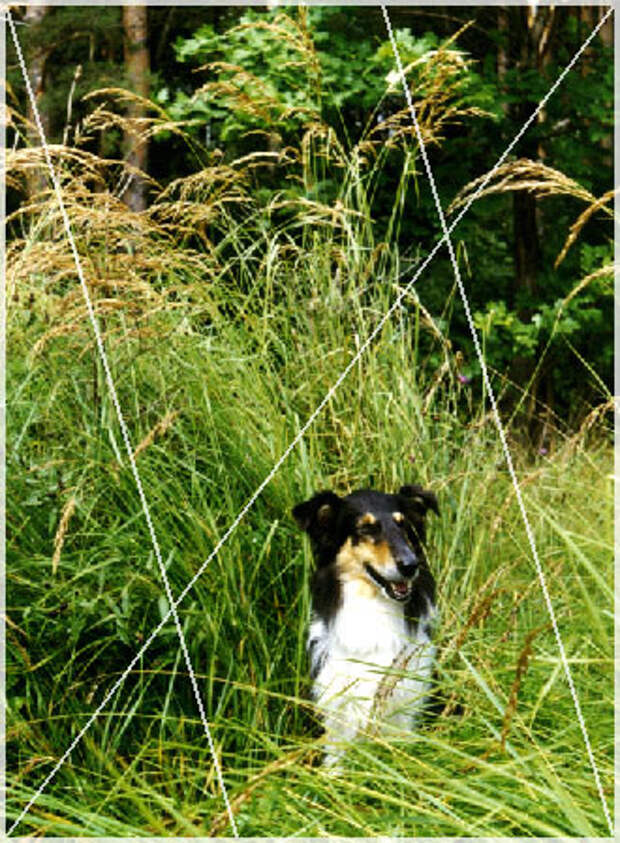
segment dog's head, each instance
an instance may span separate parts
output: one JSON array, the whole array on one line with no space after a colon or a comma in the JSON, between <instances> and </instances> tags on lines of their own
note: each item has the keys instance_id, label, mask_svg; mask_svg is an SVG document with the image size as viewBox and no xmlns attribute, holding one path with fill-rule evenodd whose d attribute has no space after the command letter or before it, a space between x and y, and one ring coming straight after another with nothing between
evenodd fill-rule
<instances>
[{"instance_id":1,"label":"dog's head","mask_svg":"<svg viewBox=\"0 0 620 843\"><path fill-rule=\"evenodd\" d=\"M357 491L342 498L330 491L322 492L293 508L292 514L298 524L310 537L317 566L334 565L340 582L355 580L373 588L392 600L405 602L410 596L415 582L426 563L424 552L426 512L430 509L439 514L437 499L433 493L417 485L402 486L397 494L389 494L368 490Z\"/></svg>"}]
</instances>

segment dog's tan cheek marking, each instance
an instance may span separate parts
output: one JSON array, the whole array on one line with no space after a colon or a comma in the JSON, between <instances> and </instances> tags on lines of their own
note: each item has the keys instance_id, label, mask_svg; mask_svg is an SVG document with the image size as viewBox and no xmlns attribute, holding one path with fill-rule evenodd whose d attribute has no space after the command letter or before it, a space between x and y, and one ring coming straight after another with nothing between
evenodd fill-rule
<instances>
[{"instance_id":1,"label":"dog's tan cheek marking","mask_svg":"<svg viewBox=\"0 0 620 843\"><path fill-rule=\"evenodd\" d=\"M360 565L357 554L357 546L354 545L349 537L343 545L337 555L335 562L337 570L343 580L347 580L359 574Z\"/></svg>"},{"instance_id":2,"label":"dog's tan cheek marking","mask_svg":"<svg viewBox=\"0 0 620 843\"><path fill-rule=\"evenodd\" d=\"M379 571L393 566L393 558L387 542L383 541L378 542L363 540L353 544L349 538L337 556L337 565L342 574L350 578L361 576L366 577L366 573L364 569L364 563L369 563Z\"/></svg>"},{"instance_id":3,"label":"dog's tan cheek marking","mask_svg":"<svg viewBox=\"0 0 620 843\"><path fill-rule=\"evenodd\" d=\"M392 514L393 520L397 523L401 523L404 521L404 517L403 513L399 512L395 512L393 513Z\"/></svg>"},{"instance_id":4,"label":"dog's tan cheek marking","mask_svg":"<svg viewBox=\"0 0 620 843\"><path fill-rule=\"evenodd\" d=\"M378 571L393 566L393 558L387 542L382 541L377 543L366 544L366 553L364 559L375 567Z\"/></svg>"},{"instance_id":5,"label":"dog's tan cheek marking","mask_svg":"<svg viewBox=\"0 0 620 843\"><path fill-rule=\"evenodd\" d=\"M375 524L377 519L375 517L372 513L366 513L360 517L357 521L357 525L360 526L371 524Z\"/></svg>"},{"instance_id":6,"label":"dog's tan cheek marking","mask_svg":"<svg viewBox=\"0 0 620 843\"><path fill-rule=\"evenodd\" d=\"M379 572L393 566L393 560L387 542L377 542L363 541L353 544L352 540L348 538L336 557L336 566L341 582L346 583L355 583L355 590L358 596L370 598L378 595L380 590L378 586L370 580L364 568L364 563L368 562Z\"/></svg>"},{"instance_id":7,"label":"dog's tan cheek marking","mask_svg":"<svg viewBox=\"0 0 620 843\"><path fill-rule=\"evenodd\" d=\"M364 561L369 561L374 547L371 542L360 542L354 545L348 538L336 557L336 566L341 582L354 584L354 591L357 597L372 598L377 596L378 592L377 586L369 580L363 565Z\"/></svg>"}]
</instances>

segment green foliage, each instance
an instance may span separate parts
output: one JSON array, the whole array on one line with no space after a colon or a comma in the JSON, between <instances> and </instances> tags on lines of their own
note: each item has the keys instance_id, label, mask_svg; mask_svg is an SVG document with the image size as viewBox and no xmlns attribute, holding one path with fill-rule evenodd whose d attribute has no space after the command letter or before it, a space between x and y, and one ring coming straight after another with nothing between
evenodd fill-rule
<instances>
[{"instance_id":1,"label":"green foliage","mask_svg":"<svg viewBox=\"0 0 620 843\"><path fill-rule=\"evenodd\" d=\"M250 9L244 12L236 27L220 35L209 25L202 27L190 38L176 40L175 49L179 62L208 63L207 69L216 74L221 86L199 90L191 96L179 91L169 110L177 118L212 123L213 137L229 144L238 145L249 131L276 131L286 141L316 120L325 120L353 144L360 139L380 110L388 89L387 78L394 67L393 51L387 36L367 38L362 18L353 19L339 8L311 7L291 16L275 11L267 13ZM404 65L424 66L429 56L440 48L440 39L432 31L416 38L409 29L398 29L395 35ZM470 106L484 107L492 102L491 89L463 62L458 84L460 98ZM233 97L225 95L226 84L235 89ZM258 102L255 109L243 108L244 103ZM400 97L400 90L396 85L395 93Z\"/></svg>"},{"instance_id":2,"label":"green foliage","mask_svg":"<svg viewBox=\"0 0 620 843\"><path fill-rule=\"evenodd\" d=\"M599 363L603 363L603 372L609 376L606 370L612 345L611 324L606 321L606 315L613 307L613 276L611 269L608 274L595 278L579 291L579 296L558 298L549 303L539 303L535 311L523 319L502 300L488 302L484 310L474 313L474 324L481 334L486 352L500 370L505 370L514 356L534 358L541 348L548 347L552 340L562 338L578 339L585 334L591 337L597 336L604 340L597 356ZM612 257L609 246L591 247L583 243L581 250L581 271L584 277L598 271L601 266L612 266ZM529 303L524 297L522 303ZM611 395L607 389L606 396Z\"/></svg>"}]
</instances>

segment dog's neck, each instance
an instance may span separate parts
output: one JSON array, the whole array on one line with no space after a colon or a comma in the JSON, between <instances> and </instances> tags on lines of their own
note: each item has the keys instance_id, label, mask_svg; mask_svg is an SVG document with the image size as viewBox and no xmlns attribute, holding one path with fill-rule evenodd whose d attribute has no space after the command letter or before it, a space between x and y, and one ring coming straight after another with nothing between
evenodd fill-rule
<instances>
[{"instance_id":1,"label":"dog's neck","mask_svg":"<svg viewBox=\"0 0 620 843\"><path fill-rule=\"evenodd\" d=\"M334 617L330 626L330 635L346 652L363 654L388 649L398 651L403 644L403 636L407 633L403 605L391 600L371 586L367 587L358 581L342 583L342 600L340 608Z\"/></svg>"}]
</instances>

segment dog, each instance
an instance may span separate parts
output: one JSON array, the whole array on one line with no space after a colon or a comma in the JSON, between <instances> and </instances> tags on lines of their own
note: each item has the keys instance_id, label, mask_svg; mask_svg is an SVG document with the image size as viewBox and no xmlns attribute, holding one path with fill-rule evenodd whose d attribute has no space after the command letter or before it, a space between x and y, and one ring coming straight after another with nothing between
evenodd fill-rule
<instances>
[{"instance_id":1,"label":"dog","mask_svg":"<svg viewBox=\"0 0 620 843\"><path fill-rule=\"evenodd\" d=\"M423 711L431 689L435 649L431 639L437 616L435 582L425 559L425 517L429 509L439 514L436 495L418 485L403 485L395 495L366 489L341 497L327 490L294 507L292 514L299 527L309 535L316 567L311 583L312 605L307 647L309 654L312 691L326 735L325 765L338 771L347 744L361 732L368 734L400 734L413 730Z\"/></svg>"}]
</instances>

